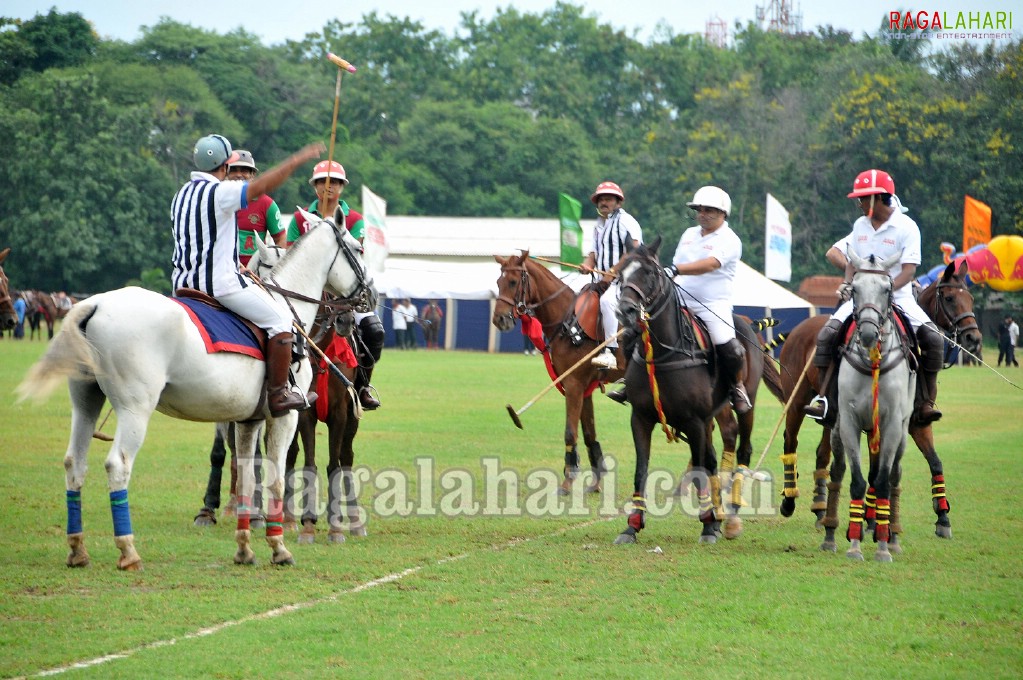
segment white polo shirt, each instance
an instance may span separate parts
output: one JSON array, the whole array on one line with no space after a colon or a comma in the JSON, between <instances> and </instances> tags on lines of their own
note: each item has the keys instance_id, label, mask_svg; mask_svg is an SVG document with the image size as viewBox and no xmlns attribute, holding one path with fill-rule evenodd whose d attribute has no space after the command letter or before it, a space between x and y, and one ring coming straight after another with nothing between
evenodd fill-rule
<instances>
[{"instance_id":1,"label":"white polo shirt","mask_svg":"<svg viewBox=\"0 0 1023 680\"><path fill-rule=\"evenodd\" d=\"M720 267L708 273L699 275L680 275L677 280L682 289L682 295L687 303L698 302L710 306L720 302L732 306L734 283L737 266L742 254L742 242L725 221L719 228L705 236L701 235L701 226L695 226L685 231L682 235L672 260L673 264L686 264L713 257L721 263Z\"/></svg>"},{"instance_id":2,"label":"white polo shirt","mask_svg":"<svg viewBox=\"0 0 1023 680\"><path fill-rule=\"evenodd\" d=\"M919 227L912 218L901 212L895 210L887 221L875 230L868 216L862 216L855 222L851 233L832 246L848 256L847 247L851 246L853 251L863 259L873 254L882 260L902 252L900 260L888 270L893 280L901 273L903 264L919 265L921 261L921 240ZM894 292L894 302L905 308L907 301L913 301L912 286L908 284Z\"/></svg>"}]
</instances>

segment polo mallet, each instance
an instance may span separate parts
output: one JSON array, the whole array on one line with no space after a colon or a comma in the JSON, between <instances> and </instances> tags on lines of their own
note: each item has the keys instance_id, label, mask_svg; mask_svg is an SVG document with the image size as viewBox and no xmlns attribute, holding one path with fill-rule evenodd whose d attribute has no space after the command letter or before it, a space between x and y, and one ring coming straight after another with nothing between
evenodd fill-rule
<instances>
[{"instance_id":1,"label":"polo mallet","mask_svg":"<svg viewBox=\"0 0 1023 680\"><path fill-rule=\"evenodd\" d=\"M558 260L533 255L529 255L530 259L536 260L559 265L565 267L581 270L581 266L579 265L568 263ZM606 276L612 273L600 270L592 270L592 273L602 276Z\"/></svg>"},{"instance_id":2,"label":"polo mallet","mask_svg":"<svg viewBox=\"0 0 1023 680\"><path fill-rule=\"evenodd\" d=\"M330 143L328 153L328 166L329 168L332 160L333 162L339 107L339 101L342 77L342 71L347 71L351 73L355 73L357 69L347 61L331 52L327 54L327 59L338 66L336 80L334 104L332 121Z\"/></svg>"},{"instance_id":3,"label":"polo mallet","mask_svg":"<svg viewBox=\"0 0 1023 680\"><path fill-rule=\"evenodd\" d=\"M101 431L113 411L113 407L110 407L106 415L92 436L94 438L103 441L113 441L113 437L104 433Z\"/></svg>"},{"instance_id":4,"label":"polo mallet","mask_svg":"<svg viewBox=\"0 0 1023 680\"><path fill-rule=\"evenodd\" d=\"M514 424L520 429L524 429L521 420L519 416L544 396L570 374L594 356L612 341L618 338L624 333L625 329L621 329L616 333L608 338L584 356L572 366L555 379L539 393L531 399L522 407L516 411L511 404L507 404L506 408Z\"/></svg>"},{"instance_id":5,"label":"polo mallet","mask_svg":"<svg viewBox=\"0 0 1023 680\"><path fill-rule=\"evenodd\" d=\"M814 354L811 353L798 379L788 400L784 406L780 417L756 465L753 469L754 474L758 471L768 451L772 445L782 422L786 419L787 414L809 369L814 358Z\"/></svg>"}]
</instances>

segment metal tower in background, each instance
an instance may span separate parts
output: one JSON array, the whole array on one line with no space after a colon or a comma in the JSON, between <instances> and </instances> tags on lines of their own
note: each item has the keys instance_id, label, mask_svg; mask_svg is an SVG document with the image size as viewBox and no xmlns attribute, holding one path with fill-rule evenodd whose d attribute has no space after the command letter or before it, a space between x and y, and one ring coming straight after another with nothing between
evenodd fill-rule
<instances>
[{"instance_id":1,"label":"metal tower in background","mask_svg":"<svg viewBox=\"0 0 1023 680\"><path fill-rule=\"evenodd\" d=\"M802 32L802 15L800 10L793 11L793 0L767 0L766 5L756 7L756 18L761 29L769 31L775 31L792 34Z\"/></svg>"},{"instance_id":2,"label":"metal tower in background","mask_svg":"<svg viewBox=\"0 0 1023 680\"><path fill-rule=\"evenodd\" d=\"M704 39L708 43L720 48L726 48L728 40L728 28L726 22L716 15L712 18L707 20L705 27Z\"/></svg>"}]
</instances>

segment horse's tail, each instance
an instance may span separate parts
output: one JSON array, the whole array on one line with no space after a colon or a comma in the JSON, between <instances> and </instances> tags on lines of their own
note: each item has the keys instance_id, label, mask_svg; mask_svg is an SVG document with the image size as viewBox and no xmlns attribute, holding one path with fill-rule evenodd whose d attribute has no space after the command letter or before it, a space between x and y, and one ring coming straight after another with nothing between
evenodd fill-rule
<instances>
[{"instance_id":1,"label":"horse's tail","mask_svg":"<svg viewBox=\"0 0 1023 680\"><path fill-rule=\"evenodd\" d=\"M84 331L86 325L98 308L95 303L87 301L75 305L66 317L61 330L53 339L43 357L32 367L16 390L19 402L28 399L40 401L49 396L65 378L81 380L94 380L99 370L95 349L86 337Z\"/></svg>"},{"instance_id":2,"label":"horse's tail","mask_svg":"<svg viewBox=\"0 0 1023 680\"><path fill-rule=\"evenodd\" d=\"M769 355L769 351L764 353L768 354L763 362L761 378L768 389L780 402L784 404L786 400L784 394L781 379L781 374L774 359Z\"/></svg>"}]
</instances>

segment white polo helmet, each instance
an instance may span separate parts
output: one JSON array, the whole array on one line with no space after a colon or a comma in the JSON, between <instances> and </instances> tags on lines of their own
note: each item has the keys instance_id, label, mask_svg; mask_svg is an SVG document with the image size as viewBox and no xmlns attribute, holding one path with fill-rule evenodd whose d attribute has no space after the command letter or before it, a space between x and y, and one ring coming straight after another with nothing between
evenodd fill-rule
<instances>
[{"instance_id":1,"label":"white polo helmet","mask_svg":"<svg viewBox=\"0 0 1023 680\"><path fill-rule=\"evenodd\" d=\"M724 212L726 216L730 213L731 205L731 200L728 194L720 188L715 186L704 186L697 190L691 202L686 205L691 208L704 207L716 208Z\"/></svg>"}]
</instances>

